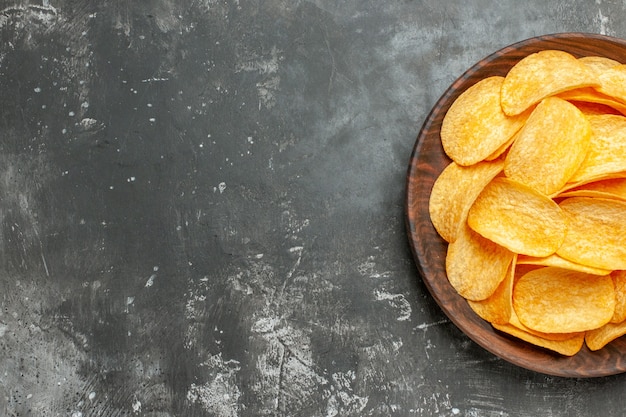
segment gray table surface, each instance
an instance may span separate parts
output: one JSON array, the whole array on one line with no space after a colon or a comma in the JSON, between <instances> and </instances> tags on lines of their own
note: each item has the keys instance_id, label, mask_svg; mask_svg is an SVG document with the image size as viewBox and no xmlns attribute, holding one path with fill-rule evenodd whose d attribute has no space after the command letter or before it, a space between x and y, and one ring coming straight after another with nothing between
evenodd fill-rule
<instances>
[{"instance_id":1,"label":"gray table surface","mask_svg":"<svg viewBox=\"0 0 626 417\"><path fill-rule=\"evenodd\" d=\"M7 416L489 416L622 416L626 408L626 375L592 379L564 379L527 371L500 359L473 343L446 318L422 283L412 258L404 227L404 181L411 149L427 112L450 83L476 61L508 44L542 34L579 31L626 37L626 3L619 1L420 1L152 0L148 1L21 0L0 2L0 415Z\"/></svg>"}]
</instances>

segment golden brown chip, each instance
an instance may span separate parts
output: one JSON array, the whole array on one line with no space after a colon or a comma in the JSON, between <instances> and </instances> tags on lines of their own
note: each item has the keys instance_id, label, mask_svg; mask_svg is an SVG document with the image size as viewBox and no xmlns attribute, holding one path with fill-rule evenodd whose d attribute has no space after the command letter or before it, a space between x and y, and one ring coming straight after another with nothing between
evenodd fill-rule
<instances>
[{"instance_id":1,"label":"golden brown chip","mask_svg":"<svg viewBox=\"0 0 626 417\"><path fill-rule=\"evenodd\" d=\"M623 113L607 105L598 103L572 100L568 100L573 104L586 116L588 115L611 114L619 115ZM626 109L626 106L623 107Z\"/></svg>"},{"instance_id":2,"label":"golden brown chip","mask_svg":"<svg viewBox=\"0 0 626 417\"><path fill-rule=\"evenodd\" d=\"M598 91L615 99L623 103L626 103L626 65L620 64L604 71L598 74L597 79L601 85L597 89Z\"/></svg>"},{"instance_id":3,"label":"golden brown chip","mask_svg":"<svg viewBox=\"0 0 626 417\"><path fill-rule=\"evenodd\" d=\"M504 113L508 115L515 115L523 112L546 97L576 88L600 86L592 71L567 52L555 50L544 50L527 56L514 65L506 76L502 86L501 95L501 102Z\"/></svg>"},{"instance_id":4,"label":"golden brown chip","mask_svg":"<svg viewBox=\"0 0 626 417\"><path fill-rule=\"evenodd\" d=\"M559 197L586 197L611 198L626 201L626 178L608 178L610 179L599 180L587 183L567 190L558 194Z\"/></svg>"},{"instance_id":5,"label":"golden brown chip","mask_svg":"<svg viewBox=\"0 0 626 417\"><path fill-rule=\"evenodd\" d=\"M519 339L540 347L551 350L566 356L572 356L579 352L584 342L585 332L576 333L571 337L554 340L545 338L524 330L512 324L500 324L494 323L493 327L500 331L511 335Z\"/></svg>"},{"instance_id":6,"label":"golden brown chip","mask_svg":"<svg viewBox=\"0 0 626 417\"><path fill-rule=\"evenodd\" d=\"M491 323L505 324L509 322L513 313L512 300L512 294L516 262L517 255L514 255L504 278L498 286L493 294L484 300L476 301L468 300L468 304L477 315L483 319Z\"/></svg>"},{"instance_id":7,"label":"golden brown chip","mask_svg":"<svg viewBox=\"0 0 626 417\"><path fill-rule=\"evenodd\" d=\"M562 201L559 205L567 217L567 233L563 242L556 253L560 256L573 262L598 268L616 270L622 270L626 269L626 216L626 202L610 199L583 197L572 197Z\"/></svg>"},{"instance_id":8,"label":"golden brown chip","mask_svg":"<svg viewBox=\"0 0 626 417\"><path fill-rule=\"evenodd\" d=\"M592 134L586 157L583 160L579 167L568 181L573 183L598 179L608 175L626 171L626 117L619 115L590 115L585 117L589 120Z\"/></svg>"},{"instance_id":9,"label":"golden brown chip","mask_svg":"<svg viewBox=\"0 0 626 417\"><path fill-rule=\"evenodd\" d=\"M516 267L515 271L514 280L515 283L523 276L527 273L534 270L541 268L543 268L543 266L524 263L520 263L517 261L521 258L525 257L525 255L518 255L516 259Z\"/></svg>"},{"instance_id":10,"label":"golden brown chip","mask_svg":"<svg viewBox=\"0 0 626 417\"><path fill-rule=\"evenodd\" d=\"M496 177L487 185L476 199L468 214L468 223L471 228L483 236L507 248L515 253L539 257L547 256L555 252L561 245L565 237L566 227L565 215L554 201L537 191L525 185L503 177Z\"/></svg>"},{"instance_id":11,"label":"golden brown chip","mask_svg":"<svg viewBox=\"0 0 626 417\"><path fill-rule=\"evenodd\" d=\"M579 58L578 57L578 61L582 63L597 76L599 74L605 71L621 64L620 62L603 56L587 56Z\"/></svg>"},{"instance_id":12,"label":"golden brown chip","mask_svg":"<svg viewBox=\"0 0 626 417\"><path fill-rule=\"evenodd\" d=\"M531 257L524 255L519 255L517 261L518 265L529 265L546 266L559 267L559 268L582 272L595 275L608 275L613 271L604 269L591 267L586 265L582 265L563 258L556 254L553 254L546 257Z\"/></svg>"},{"instance_id":13,"label":"golden brown chip","mask_svg":"<svg viewBox=\"0 0 626 417\"><path fill-rule=\"evenodd\" d=\"M598 182L607 180L620 179L626 179L626 171L621 171L623 172L612 173L601 175L595 178L579 181L572 182L568 182L563 188L556 193L551 196L553 198L562 196L565 193L571 190L578 189L591 184Z\"/></svg>"},{"instance_id":14,"label":"golden brown chip","mask_svg":"<svg viewBox=\"0 0 626 417\"><path fill-rule=\"evenodd\" d=\"M584 336L584 332L555 333L549 333L537 331L529 328L523 325L520 321L513 308L509 324L523 331L539 337L545 339L555 341L561 341L571 339L577 337Z\"/></svg>"},{"instance_id":15,"label":"golden brown chip","mask_svg":"<svg viewBox=\"0 0 626 417\"><path fill-rule=\"evenodd\" d=\"M611 275L614 284L615 292L615 297L616 301L614 314L611 320L612 323L618 323L626 320L626 271L622 270L614 271Z\"/></svg>"},{"instance_id":16,"label":"golden brown chip","mask_svg":"<svg viewBox=\"0 0 626 417\"><path fill-rule=\"evenodd\" d=\"M448 242L454 241L459 233L459 229L464 226L470 206L482 190L495 176L501 172L504 164L502 160L498 160L491 162L481 162L468 167L464 167L452 162L444 169L433 185L429 201L429 211L431 220L438 233Z\"/></svg>"},{"instance_id":17,"label":"golden brown chip","mask_svg":"<svg viewBox=\"0 0 626 417\"><path fill-rule=\"evenodd\" d=\"M527 185L539 191L544 194L549 195L560 190L578 169L586 155L588 150L591 136L591 130L589 121L576 106L562 99L550 97L538 104L517 136L506 157L504 171L507 177Z\"/></svg>"},{"instance_id":18,"label":"golden brown chip","mask_svg":"<svg viewBox=\"0 0 626 417\"><path fill-rule=\"evenodd\" d=\"M483 300L491 296L505 277L508 269L513 259L514 254L505 248L486 239L465 226L455 241L449 244L446 259L446 271L448 279L453 288L463 297L469 300ZM489 268L484 267L489 264Z\"/></svg>"},{"instance_id":19,"label":"golden brown chip","mask_svg":"<svg viewBox=\"0 0 626 417\"><path fill-rule=\"evenodd\" d=\"M500 89L505 77L493 76L480 81L461 94L454 102L444 117L440 132L442 145L447 155L460 165L472 165L487 158L512 138L515 133L520 129L528 114L511 117L505 115L502 111L500 103Z\"/></svg>"},{"instance_id":20,"label":"golden brown chip","mask_svg":"<svg viewBox=\"0 0 626 417\"><path fill-rule=\"evenodd\" d=\"M585 336L585 341L590 350L595 351L602 348L612 341L626 334L626 320L618 323L608 323L599 328L588 331Z\"/></svg>"},{"instance_id":21,"label":"golden brown chip","mask_svg":"<svg viewBox=\"0 0 626 417\"><path fill-rule=\"evenodd\" d=\"M553 267L546 267L531 271L523 276L516 282L513 292L513 303L514 309L521 323L528 328L545 333L559 332L563 333L584 331L600 327L609 322L614 314L615 304L615 295L612 278L608 276L599 276Z\"/></svg>"},{"instance_id":22,"label":"golden brown chip","mask_svg":"<svg viewBox=\"0 0 626 417\"><path fill-rule=\"evenodd\" d=\"M595 114L626 114L626 104L623 103L611 97L601 93L595 89L590 87L588 87L566 91L555 96L574 103L587 103L587 106L577 104L577 107L587 110L587 113L591 113L591 109L595 110ZM591 107L590 104L602 105L604 106L603 111L599 111L603 108L596 107Z\"/></svg>"},{"instance_id":23,"label":"golden brown chip","mask_svg":"<svg viewBox=\"0 0 626 417\"><path fill-rule=\"evenodd\" d=\"M516 136L513 136L510 140L505 143L497 150L485 159L485 161L492 161L499 158L504 154L505 154L515 140Z\"/></svg>"}]
</instances>

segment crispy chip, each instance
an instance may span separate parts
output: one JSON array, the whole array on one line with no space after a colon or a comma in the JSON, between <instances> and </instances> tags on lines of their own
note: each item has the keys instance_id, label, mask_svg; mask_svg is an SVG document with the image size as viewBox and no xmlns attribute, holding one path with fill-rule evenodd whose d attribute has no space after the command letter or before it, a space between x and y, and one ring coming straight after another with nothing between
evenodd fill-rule
<instances>
[{"instance_id":1,"label":"crispy chip","mask_svg":"<svg viewBox=\"0 0 626 417\"><path fill-rule=\"evenodd\" d=\"M597 75L605 71L621 64L620 62L603 56L586 56L584 57L578 58L578 61L584 64L588 69L592 71Z\"/></svg>"},{"instance_id":2,"label":"crispy chip","mask_svg":"<svg viewBox=\"0 0 626 417\"><path fill-rule=\"evenodd\" d=\"M587 154L579 167L569 180L569 182L576 182L589 181L605 177L610 174L620 173L626 171L626 117L617 115L591 115L586 117L589 120L592 134Z\"/></svg>"},{"instance_id":3,"label":"crispy chip","mask_svg":"<svg viewBox=\"0 0 626 417\"><path fill-rule=\"evenodd\" d=\"M548 339L526 331L521 328L510 323L508 324L500 324L494 323L493 327L500 331L508 334L537 346L551 350L566 356L572 356L579 352L584 342L585 332L574 333L573 336L562 339Z\"/></svg>"},{"instance_id":4,"label":"crispy chip","mask_svg":"<svg viewBox=\"0 0 626 417\"><path fill-rule=\"evenodd\" d=\"M565 239L556 252L559 256L577 263L603 269L621 270L626 269L626 218L626 202L610 199L583 197L572 197L562 201L559 205L567 217L568 228Z\"/></svg>"},{"instance_id":5,"label":"crispy chip","mask_svg":"<svg viewBox=\"0 0 626 417\"><path fill-rule=\"evenodd\" d=\"M583 187L597 182L609 180L626 179L626 171L621 171L623 172L611 173L602 175L590 179L572 182L568 182L563 188L556 193L550 197L560 197L565 193L571 190L578 189Z\"/></svg>"},{"instance_id":6,"label":"crispy chip","mask_svg":"<svg viewBox=\"0 0 626 417\"><path fill-rule=\"evenodd\" d=\"M569 100L573 104L586 116L588 115L611 114L619 115L623 113L607 105L598 103L588 102L583 101ZM626 106L624 106L625 112L626 110Z\"/></svg>"},{"instance_id":7,"label":"crispy chip","mask_svg":"<svg viewBox=\"0 0 626 417\"><path fill-rule=\"evenodd\" d=\"M574 187L558 194L559 197L587 197L610 198L626 201L626 178L610 178L586 183L577 187Z\"/></svg>"},{"instance_id":8,"label":"crispy chip","mask_svg":"<svg viewBox=\"0 0 626 417\"><path fill-rule=\"evenodd\" d=\"M613 280L615 291L615 297L616 301L614 314L611 320L612 323L618 323L626 320L626 271L622 270L618 270L620 271L615 271L610 275Z\"/></svg>"},{"instance_id":9,"label":"crispy chip","mask_svg":"<svg viewBox=\"0 0 626 417\"><path fill-rule=\"evenodd\" d=\"M565 333L549 332L551 333L537 331L529 328L523 325L520 321L513 308L509 324L517 328L540 338L549 340L554 341L561 341L570 339L576 337L584 336L584 332L571 332Z\"/></svg>"},{"instance_id":10,"label":"crispy chip","mask_svg":"<svg viewBox=\"0 0 626 417\"><path fill-rule=\"evenodd\" d=\"M514 65L506 76L502 86L501 95L501 102L504 113L510 116L520 114L546 97L576 88L600 86L592 71L567 52L555 50L544 50L527 56Z\"/></svg>"},{"instance_id":11,"label":"crispy chip","mask_svg":"<svg viewBox=\"0 0 626 417\"><path fill-rule=\"evenodd\" d=\"M505 143L498 149L485 159L487 161L492 161L497 159L501 157L510 147L515 140L516 136L515 136Z\"/></svg>"},{"instance_id":12,"label":"crispy chip","mask_svg":"<svg viewBox=\"0 0 626 417\"><path fill-rule=\"evenodd\" d=\"M601 93L597 88L589 87L572 90L559 94L559 97L570 101L575 100L584 102L604 104L616 110L620 113L626 115L626 105L612 97ZM589 70L593 72L595 77L599 80L601 74L622 64L618 61L602 56L586 56L578 59L578 61L584 64ZM603 113L611 113L606 111Z\"/></svg>"},{"instance_id":13,"label":"crispy chip","mask_svg":"<svg viewBox=\"0 0 626 417\"><path fill-rule=\"evenodd\" d=\"M546 266L559 267L559 268L582 272L595 275L608 275L613 271L604 269L591 267L586 265L582 265L563 258L556 254L553 254L546 257L532 257L524 255L519 255L517 261L518 265L529 265Z\"/></svg>"},{"instance_id":14,"label":"crispy chip","mask_svg":"<svg viewBox=\"0 0 626 417\"><path fill-rule=\"evenodd\" d=\"M446 259L446 272L450 283L461 296L469 300L483 300L491 296L505 277L508 269L513 259L514 254L505 248L486 239L465 226L455 241L449 244ZM484 265L489 265L489 269L485 269Z\"/></svg>"},{"instance_id":15,"label":"crispy chip","mask_svg":"<svg viewBox=\"0 0 626 417\"><path fill-rule=\"evenodd\" d=\"M513 292L513 303L514 309L521 323L531 329L546 333L559 332L563 333L584 331L597 328L609 322L614 314L615 302L615 293L611 276L594 275L553 267L545 267L530 272L521 277L516 283Z\"/></svg>"},{"instance_id":16,"label":"crispy chip","mask_svg":"<svg viewBox=\"0 0 626 417\"><path fill-rule=\"evenodd\" d=\"M500 103L500 89L505 77L493 76L480 81L461 94L454 102L444 117L440 132L442 145L447 155L460 165L472 165L487 158L511 139L522 126L527 117L527 114L511 117L505 115L502 111Z\"/></svg>"},{"instance_id":17,"label":"crispy chip","mask_svg":"<svg viewBox=\"0 0 626 417\"><path fill-rule=\"evenodd\" d=\"M626 65L620 64L604 71L598 74L597 79L600 83L600 86L596 88L598 91L619 101L619 102L626 103Z\"/></svg>"},{"instance_id":18,"label":"crispy chip","mask_svg":"<svg viewBox=\"0 0 626 417\"><path fill-rule=\"evenodd\" d=\"M566 91L555 96L574 103L588 103L586 106L579 104L577 104L577 107L582 108L581 111L586 110L589 115L594 108L596 114L619 114L626 115L626 104L623 103L611 97L601 93L595 89L590 87L588 87ZM591 107L590 104L602 105L606 107L603 108L595 107Z\"/></svg>"},{"instance_id":19,"label":"crispy chip","mask_svg":"<svg viewBox=\"0 0 626 417\"><path fill-rule=\"evenodd\" d=\"M610 342L626 334L626 320L619 323L608 323L599 328L588 331L585 336L585 341L590 350L595 351L600 349Z\"/></svg>"},{"instance_id":20,"label":"crispy chip","mask_svg":"<svg viewBox=\"0 0 626 417\"><path fill-rule=\"evenodd\" d=\"M517 255L514 255L504 278L498 286L493 294L484 300L476 301L468 300L468 304L477 315L487 321L492 323L505 324L509 322L513 313L512 298L512 293L515 273L516 259Z\"/></svg>"},{"instance_id":21,"label":"crispy chip","mask_svg":"<svg viewBox=\"0 0 626 417\"><path fill-rule=\"evenodd\" d=\"M468 223L471 228L485 237L503 246L516 253L539 257L547 256L555 252L561 245L564 239L566 230L565 215L555 202L537 191L525 185L503 177L496 177L485 187L470 209L468 215Z\"/></svg>"},{"instance_id":22,"label":"crispy chip","mask_svg":"<svg viewBox=\"0 0 626 417\"><path fill-rule=\"evenodd\" d=\"M452 162L444 169L433 185L429 201L429 211L431 220L438 233L448 242L454 241L459 233L459 229L464 226L469 209L475 199L486 185L498 174L502 171L503 165L502 159L491 162L480 162L467 168Z\"/></svg>"},{"instance_id":23,"label":"crispy chip","mask_svg":"<svg viewBox=\"0 0 626 417\"><path fill-rule=\"evenodd\" d=\"M543 266L539 265L535 265L524 263L519 263L519 259L522 258L522 259L527 256L524 255L518 255L516 259L516 267L514 277L514 283L515 283L523 276L527 273L534 270L541 268L543 268Z\"/></svg>"},{"instance_id":24,"label":"crispy chip","mask_svg":"<svg viewBox=\"0 0 626 417\"><path fill-rule=\"evenodd\" d=\"M588 150L591 136L591 130L589 121L576 106L562 99L550 97L538 104L517 136L506 157L504 169L506 176L531 187L547 195L551 194L560 190L578 169L586 155Z\"/></svg>"}]
</instances>

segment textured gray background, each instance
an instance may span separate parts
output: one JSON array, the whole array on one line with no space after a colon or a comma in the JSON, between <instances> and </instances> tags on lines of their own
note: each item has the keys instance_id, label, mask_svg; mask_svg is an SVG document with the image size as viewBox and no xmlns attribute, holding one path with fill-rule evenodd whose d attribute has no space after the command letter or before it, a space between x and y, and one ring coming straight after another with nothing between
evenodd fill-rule
<instances>
[{"instance_id":1,"label":"textured gray background","mask_svg":"<svg viewBox=\"0 0 626 417\"><path fill-rule=\"evenodd\" d=\"M427 112L450 83L477 60L508 44L544 33L583 31L626 37L625 3L621 1L458 1L114 0L0 1L0 416L329 416L622 416L626 408L626 376L586 380L553 378L521 369L497 358L471 342L441 312L420 281L409 250L403 222L404 178L412 146Z\"/></svg>"}]
</instances>

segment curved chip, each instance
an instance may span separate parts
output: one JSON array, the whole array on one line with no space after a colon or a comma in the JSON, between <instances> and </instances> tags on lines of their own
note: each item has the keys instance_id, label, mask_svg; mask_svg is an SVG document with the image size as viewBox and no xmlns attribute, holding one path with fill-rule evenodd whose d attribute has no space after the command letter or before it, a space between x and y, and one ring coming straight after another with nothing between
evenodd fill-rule
<instances>
[{"instance_id":1,"label":"curved chip","mask_svg":"<svg viewBox=\"0 0 626 417\"><path fill-rule=\"evenodd\" d=\"M585 116L589 115L608 114L613 114L618 115L623 113L605 104L589 102L573 100L568 100L578 108ZM626 109L626 106L623 107Z\"/></svg>"},{"instance_id":2,"label":"curved chip","mask_svg":"<svg viewBox=\"0 0 626 417\"><path fill-rule=\"evenodd\" d=\"M592 133L588 149L587 154L578 168L573 174L568 182L575 182L590 181L607 175L626 171L626 117L619 115L590 115L586 117L589 121Z\"/></svg>"},{"instance_id":3,"label":"curved chip","mask_svg":"<svg viewBox=\"0 0 626 417\"><path fill-rule=\"evenodd\" d=\"M584 57L578 58L578 61L582 63L589 69L597 75L605 71L621 64L619 61L607 57L601 56L586 56Z\"/></svg>"},{"instance_id":4,"label":"curved chip","mask_svg":"<svg viewBox=\"0 0 626 417\"><path fill-rule=\"evenodd\" d=\"M611 198L626 201L626 178L610 178L586 183L577 187L572 188L558 194L558 197L586 197Z\"/></svg>"},{"instance_id":5,"label":"curved chip","mask_svg":"<svg viewBox=\"0 0 626 417\"><path fill-rule=\"evenodd\" d=\"M522 324L519 319L513 308L510 322L509 324L535 336L545 339L555 341L562 341L578 337L584 336L584 332L578 332L558 333L552 332L548 333L535 330L529 328Z\"/></svg>"},{"instance_id":6,"label":"curved chip","mask_svg":"<svg viewBox=\"0 0 626 417\"><path fill-rule=\"evenodd\" d=\"M593 267L614 270L626 270L626 264L626 202L610 199L583 197L574 197L566 199L559 203L560 208L566 214L568 227L564 241L556 252L559 256L577 263Z\"/></svg>"},{"instance_id":7,"label":"curved chip","mask_svg":"<svg viewBox=\"0 0 626 417\"><path fill-rule=\"evenodd\" d=\"M515 140L516 136L513 136L510 140L505 143L498 149L486 158L484 159L487 161L492 161L500 157L507 152L510 147Z\"/></svg>"},{"instance_id":8,"label":"curved chip","mask_svg":"<svg viewBox=\"0 0 626 417\"><path fill-rule=\"evenodd\" d=\"M622 172L610 173L602 175L589 179L578 181L573 182L569 182L560 190L556 193L550 197L559 197L571 190L577 190L587 186L591 184L597 183L609 180L613 180L626 179L626 171L620 171Z\"/></svg>"},{"instance_id":9,"label":"curved chip","mask_svg":"<svg viewBox=\"0 0 626 417\"><path fill-rule=\"evenodd\" d=\"M504 113L510 116L520 114L546 97L576 88L600 86L593 72L580 62L572 55L566 52L557 50L544 50L527 56L514 65L506 76L502 86L501 95L501 102Z\"/></svg>"},{"instance_id":10,"label":"curved chip","mask_svg":"<svg viewBox=\"0 0 626 417\"><path fill-rule=\"evenodd\" d=\"M453 288L463 297L469 300L483 300L489 297L494 293L505 276L514 256L509 250L486 239L465 226L455 241L449 244L446 259L446 271L448 279ZM489 268L484 267L489 264Z\"/></svg>"},{"instance_id":11,"label":"curved chip","mask_svg":"<svg viewBox=\"0 0 626 417\"><path fill-rule=\"evenodd\" d=\"M496 177L488 184L477 198L468 213L468 223L471 228L483 236L503 246L516 253L539 257L547 256L555 252L561 245L565 237L566 227L566 219L560 207L551 199L539 192L523 184L504 177Z\"/></svg>"},{"instance_id":12,"label":"curved chip","mask_svg":"<svg viewBox=\"0 0 626 417\"><path fill-rule=\"evenodd\" d=\"M626 65L620 64L599 73L596 79L600 82L600 86L596 88L598 91L611 97L623 103L626 103Z\"/></svg>"},{"instance_id":13,"label":"curved chip","mask_svg":"<svg viewBox=\"0 0 626 417\"><path fill-rule=\"evenodd\" d=\"M439 234L448 242L454 241L467 218L468 211L475 199L486 185L497 175L501 172L504 164L503 160L497 160L492 162L480 162L471 166L465 167L452 162L441 173L434 183L429 200L429 212L431 221Z\"/></svg>"},{"instance_id":14,"label":"curved chip","mask_svg":"<svg viewBox=\"0 0 626 417\"><path fill-rule=\"evenodd\" d=\"M626 105L611 97L601 93L595 89L590 87L588 87L566 91L555 96L571 102L582 110L580 111L587 110L587 114L592 113L591 110L596 110L595 113L600 114L606 113L611 114L618 114L626 115ZM606 106L610 109L596 107L594 108L588 105L592 103L598 105ZM585 107L575 103L587 103L589 104Z\"/></svg>"},{"instance_id":15,"label":"curved chip","mask_svg":"<svg viewBox=\"0 0 626 417\"><path fill-rule=\"evenodd\" d=\"M447 112L443 120L440 132L442 145L447 155L454 161L461 165L472 165L487 158L507 143L522 126L527 117L527 114L510 117L503 113L500 103L500 92L504 77L493 76L482 80L470 87L457 98Z\"/></svg>"},{"instance_id":16,"label":"curved chip","mask_svg":"<svg viewBox=\"0 0 626 417\"><path fill-rule=\"evenodd\" d=\"M584 342L585 332L580 332L564 335L564 337L553 338L548 334L541 336L535 332L530 331L522 325L517 325L513 322L505 324L494 323L493 327L500 331L511 335L517 338L532 344L538 346L551 350L566 356L572 356L579 352Z\"/></svg>"},{"instance_id":17,"label":"curved chip","mask_svg":"<svg viewBox=\"0 0 626 417\"><path fill-rule=\"evenodd\" d=\"M613 316L615 307L615 293L612 278L608 276L599 276L553 267L545 267L528 272L516 282L513 292L513 303L514 309L521 323L531 329L546 333L557 332L579 332L597 328L602 326L609 322Z\"/></svg>"},{"instance_id":18,"label":"curved chip","mask_svg":"<svg viewBox=\"0 0 626 417\"><path fill-rule=\"evenodd\" d=\"M579 264L563 258L556 254L553 254L546 257L531 257L524 255L519 255L517 261L518 265L527 265L546 266L559 267L559 268L582 272L595 275L609 275L613 271L600 268L596 268Z\"/></svg>"},{"instance_id":19,"label":"curved chip","mask_svg":"<svg viewBox=\"0 0 626 417\"><path fill-rule=\"evenodd\" d=\"M620 271L615 271L610 275L613 280L615 291L615 297L616 301L614 314L611 320L612 323L618 323L626 320L626 271L622 270L618 270Z\"/></svg>"},{"instance_id":20,"label":"curved chip","mask_svg":"<svg viewBox=\"0 0 626 417\"><path fill-rule=\"evenodd\" d=\"M599 328L588 331L585 336L585 341L590 350L595 351L600 349L612 341L626 334L626 321L618 323L608 323Z\"/></svg>"},{"instance_id":21,"label":"curved chip","mask_svg":"<svg viewBox=\"0 0 626 417\"><path fill-rule=\"evenodd\" d=\"M586 155L590 144L591 132L590 122L576 106L560 98L550 97L538 104L517 136L506 157L504 169L506 176L529 186L547 195L557 192L562 188L579 168Z\"/></svg>"},{"instance_id":22,"label":"curved chip","mask_svg":"<svg viewBox=\"0 0 626 417\"><path fill-rule=\"evenodd\" d=\"M509 323L513 314L512 295L517 255L514 255L504 278L500 283L492 295L483 300L476 301L468 300L468 304L473 311L481 318L491 323L504 324Z\"/></svg>"}]
</instances>

